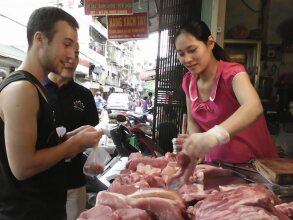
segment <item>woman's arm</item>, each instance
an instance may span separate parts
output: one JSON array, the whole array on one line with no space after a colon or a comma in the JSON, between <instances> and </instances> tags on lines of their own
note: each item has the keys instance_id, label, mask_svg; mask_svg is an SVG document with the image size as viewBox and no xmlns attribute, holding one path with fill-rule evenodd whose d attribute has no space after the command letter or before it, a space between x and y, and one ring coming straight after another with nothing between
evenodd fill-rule
<instances>
[{"instance_id":1,"label":"woman's arm","mask_svg":"<svg viewBox=\"0 0 293 220\"><path fill-rule=\"evenodd\" d=\"M250 81L248 74L244 73L239 73L233 78L232 84L233 90L237 99L240 104L240 107L226 120L220 124L225 130L227 130L231 137L233 136L251 125L261 116L263 112L263 108L261 102L257 93Z\"/></svg>"}]
</instances>

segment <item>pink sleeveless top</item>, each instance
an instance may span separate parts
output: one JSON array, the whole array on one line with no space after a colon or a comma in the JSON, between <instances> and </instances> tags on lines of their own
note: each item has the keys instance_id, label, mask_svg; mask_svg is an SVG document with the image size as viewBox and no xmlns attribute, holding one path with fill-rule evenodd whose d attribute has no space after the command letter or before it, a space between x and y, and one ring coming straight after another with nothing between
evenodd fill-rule
<instances>
[{"instance_id":1,"label":"pink sleeveless top","mask_svg":"<svg viewBox=\"0 0 293 220\"><path fill-rule=\"evenodd\" d=\"M205 101L201 101L198 96L198 90L197 85L198 75L192 75L189 71L184 75L182 85L184 91L191 101L191 107L192 115L194 119L204 132L216 125L220 124L233 114L240 106L237 100L232 87L232 80L237 73L245 74L246 70L243 66L237 63L220 61L218 67L216 77L212 89L209 100ZM276 148L268 129L264 116L263 114L255 123L245 130L232 137L229 143L217 147L205 156L205 162L210 162L213 160L220 160L232 163L244 163L255 158L278 157Z\"/></svg>"}]
</instances>

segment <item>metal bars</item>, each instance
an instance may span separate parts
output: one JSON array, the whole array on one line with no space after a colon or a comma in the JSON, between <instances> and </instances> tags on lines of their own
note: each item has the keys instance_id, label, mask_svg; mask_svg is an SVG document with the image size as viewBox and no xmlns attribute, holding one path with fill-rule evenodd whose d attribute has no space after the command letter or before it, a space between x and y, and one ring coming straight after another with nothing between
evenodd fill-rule
<instances>
[{"instance_id":1,"label":"metal bars","mask_svg":"<svg viewBox=\"0 0 293 220\"><path fill-rule=\"evenodd\" d=\"M156 67L155 99L154 108L154 120L153 127L156 132L161 123L172 123L176 125L177 133L181 133L182 118L184 113L186 113L185 95L181 86L183 74L187 71L178 61L174 43L174 37L179 27L188 20L193 18L200 19L201 4L201 0L158 0L159 16L159 34L158 51ZM159 144L161 147L165 148ZM155 137L155 133L153 137Z\"/></svg>"}]
</instances>

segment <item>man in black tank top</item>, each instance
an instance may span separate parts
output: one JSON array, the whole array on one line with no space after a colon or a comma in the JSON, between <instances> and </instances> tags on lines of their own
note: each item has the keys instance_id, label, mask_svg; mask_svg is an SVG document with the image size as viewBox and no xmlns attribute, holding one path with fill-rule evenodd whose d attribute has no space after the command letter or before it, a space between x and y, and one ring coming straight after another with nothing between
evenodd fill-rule
<instances>
[{"instance_id":1,"label":"man in black tank top","mask_svg":"<svg viewBox=\"0 0 293 220\"><path fill-rule=\"evenodd\" d=\"M60 220L65 218L65 210L66 192L64 172L64 159L72 158L85 149L97 145L103 133L90 126L83 126L67 134L67 140L62 143L58 142L53 110L49 104L41 83L51 70L59 75L67 62L71 63L75 52L74 48L77 43L77 35L78 23L73 17L63 10L56 7L44 7L34 11L30 17L27 26L28 51L25 59L18 70L4 80L0 87L0 215L0 220Z\"/></svg>"}]
</instances>

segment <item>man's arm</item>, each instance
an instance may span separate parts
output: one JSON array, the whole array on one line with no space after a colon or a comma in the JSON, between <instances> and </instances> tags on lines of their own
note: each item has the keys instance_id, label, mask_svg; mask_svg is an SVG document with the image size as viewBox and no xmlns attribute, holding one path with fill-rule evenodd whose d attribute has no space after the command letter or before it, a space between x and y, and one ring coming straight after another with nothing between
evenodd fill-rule
<instances>
[{"instance_id":1,"label":"man's arm","mask_svg":"<svg viewBox=\"0 0 293 220\"><path fill-rule=\"evenodd\" d=\"M30 82L24 81L19 81L10 84L1 91L1 105L2 115L5 125L5 136L6 148L9 165L14 176L19 180L23 180L35 175L51 167L64 158L72 158L82 150L85 148L93 146L97 144L102 134L95 131L95 128L90 128L78 135L74 136L67 141L57 146L40 150L36 150L37 130L37 115L39 108L39 102L37 90Z\"/></svg>"}]
</instances>

